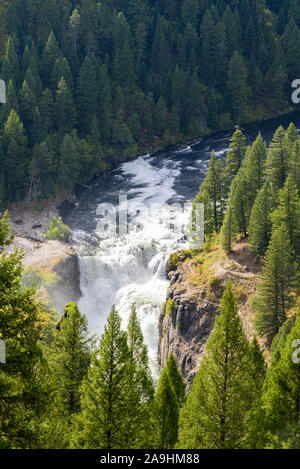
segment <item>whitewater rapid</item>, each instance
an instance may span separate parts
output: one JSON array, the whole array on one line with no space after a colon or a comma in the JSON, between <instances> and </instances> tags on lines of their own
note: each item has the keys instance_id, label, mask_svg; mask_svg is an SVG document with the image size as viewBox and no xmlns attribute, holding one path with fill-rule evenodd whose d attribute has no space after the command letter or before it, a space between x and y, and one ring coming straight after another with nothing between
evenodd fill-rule
<instances>
[{"instance_id":1,"label":"whitewater rapid","mask_svg":"<svg viewBox=\"0 0 300 469\"><path fill-rule=\"evenodd\" d=\"M132 304L136 306L139 319L148 349L152 369L155 373L157 358L158 336L158 314L167 294L168 282L166 276L166 267L170 255L174 250L187 247L184 229L187 225L190 207L176 204L184 196L177 196L174 186L176 178L180 173L180 161L167 160L159 167L152 166L152 156L144 155L133 161L124 163L119 168L118 173L112 176L119 182L126 181L129 187L125 194L123 188L121 203L118 204L111 220L125 208L123 199L127 197L129 223L126 232L120 235L114 231L116 227L113 222L109 233L110 226L106 226L108 234L104 230L105 225L109 225L110 207L101 202L96 209L96 218L97 224L93 234L98 237L98 245L91 253L86 240L86 231L77 229L72 232L73 241L79 250L80 284L82 296L78 303L79 309L87 314L90 331L99 335L103 332L106 320L113 304L117 307L122 319L122 327L126 329ZM174 205L166 205L171 198Z\"/></svg>"},{"instance_id":2,"label":"whitewater rapid","mask_svg":"<svg viewBox=\"0 0 300 469\"><path fill-rule=\"evenodd\" d=\"M225 158L232 131L209 136L195 144L160 152L153 155L144 155L120 165L114 170L100 176L90 184L90 189L85 190L79 195L78 202L65 218L72 230L72 242L79 255L81 297L78 304L81 312L87 315L90 331L100 336L103 332L106 321L113 304L117 307L122 319L122 326L126 328L131 308L135 304L149 353L153 372L156 376L158 336L158 315L162 304L165 300L168 287L166 268L170 253L180 248L188 248L189 244L184 233L189 219L191 204L207 171L211 152L214 148L216 157ZM282 124L286 129L292 120L300 128L300 113L260 123L247 125L245 131L248 144L254 141L260 130L267 143L271 140L277 127Z\"/></svg>"}]
</instances>

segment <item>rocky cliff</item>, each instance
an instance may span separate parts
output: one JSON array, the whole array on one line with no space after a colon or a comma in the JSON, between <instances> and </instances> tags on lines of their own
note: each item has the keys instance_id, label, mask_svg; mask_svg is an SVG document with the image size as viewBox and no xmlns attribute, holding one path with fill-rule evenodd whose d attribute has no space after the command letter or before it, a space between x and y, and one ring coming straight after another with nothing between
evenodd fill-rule
<instances>
[{"instance_id":1,"label":"rocky cliff","mask_svg":"<svg viewBox=\"0 0 300 469\"><path fill-rule=\"evenodd\" d=\"M38 290L38 296L48 307L54 307L60 314L68 301L77 301L81 295L79 281L79 271L77 254L71 246L65 243L54 240L47 240L44 236L52 217L58 217L60 214L58 208L54 205L50 205L41 210L35 210L19 206L9 210L12 226L12 231L16 234L14 244L25 251L23 263L25 269L24 274L24 280L25 284L29 284L33 281L37 284Z\"/></svg>"},{"instance_id":2,"label":"rocky cliff","mask_svg":"<svg viewBox=\"0 0 300 469\"><path fill-rule=\"evenodd\" d=\"M179 366L188 384L188 390L196 372L208 338L214 326L215 317L219 312L220 301L226 281L231 279L237 299L239 310L247 336L251 339L254 334L252 321L254 314L250 299L256 288L257 276L261 268L260 261L252 256L244 240L235 244L231 255L227 257L216 241L208 252L203 252L194 256L188 251L179 252L171 257L168 268L168 275L170 283L166 302L163 306L159 319L159 347L158 354L160 363L163 367L171 350L177 358Z\"/></svg>"}]
</instances>

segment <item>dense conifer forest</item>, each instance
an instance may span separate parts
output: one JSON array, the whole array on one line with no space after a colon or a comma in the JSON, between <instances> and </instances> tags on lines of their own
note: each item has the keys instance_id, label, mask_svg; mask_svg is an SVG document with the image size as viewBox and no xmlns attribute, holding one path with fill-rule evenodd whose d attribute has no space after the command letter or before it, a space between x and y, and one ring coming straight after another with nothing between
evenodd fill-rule
<instances>
[{"instance_id":1,"label":"dense conifer forest","mask_svg":"<svg viewBox=\"0 0 300 469\"><path fill-rule=\"evenodd\" d=\"M25 199L30 202L72 192L76 184L86 183L96 174L124 159L176 142L194 138L212 131L232 128L234 125L289 111L292 81L300 76L300 6L297 0L168 0L75 0L8 0L0 3L1 77L7 83L7 103L1 107L0 198L2 204Z\"/></svg>"},{"instance_id":2,"label":"dense conifer forest","mask_svg":"<svg viewBox=\"0 0 300 469\"><path fill-rule=\"evenodd\" d=\"M67 304L60 319L36 297L36 287L24 284L23 251L15 246L7 210L0 219L0 338L6 341L6 362L0 364L0 449L7 449L271 449L300 449L300 288L300 138L293 123L287 128L279 127L268 146L260 133L249 147L242 129L237 128L232 136L225 161L212 152L207 173L193 206L189 223L194 224L196 203L203 203L205 214L205 241L200 253L209 255L213 244L218 242L225 256L229 256L237 240L244 240L261 269L252 303L255 313L254 326L256 334L249 342L245 331L233 285L230 281L223 285L218 314L189 393L174 354L170 353L156 383L151 373L148 354L136 309L133 304L126 331L122 329L120 314L113 305L101 338L90 335L86 315L74 302ZM1 107L0 198L3 208L11 201L35 201L69 193L115 163L138 153L261 117L288 111L291 81L300 76L300 4L295 0L157 0L55 1L3 1L0 6L0 36L3 43L1 77L7 84L7 103Z\"/></svg>"},{"instance_id":3,"label":"dense conifer forest","mask_svg":"<svg viewBox=\"0 0 300 469\"><path fill-rule=\"evenodd\" d=\"M300 336L299 269L300 202L299 193L299 137L293 124L287 129L278 128L268 148L260 134L251 147L246 147L243 131L237 130L233 135L225 164L212 153L208 173L194 202L205 203L206 236L202 252L210 254L211 244L219 240L225 253L229 253L235 240L241 237L247 239L252 253L264 264L252 302L256 311L255 322L256 335L250 343L246 336L230 280L224 287L218 315L189 393L174 355L170 353L156 387L150 371L148 355L136 310L133 304L126 332L122 330L119 312L113 307L100 340L89 335L86 317L78 309L76 303L69 303L59 321L36 299L34 286L26 288L22 282L22 252L16 246L9 255L5 249L13 243L7 211L0 221L0 335L6 341L7 359L0 369L0 448L147 449L213 449L299 448L300 388L299 340ZM264 354L256 337L265 339Z\"/></svg>"}]
</instances>

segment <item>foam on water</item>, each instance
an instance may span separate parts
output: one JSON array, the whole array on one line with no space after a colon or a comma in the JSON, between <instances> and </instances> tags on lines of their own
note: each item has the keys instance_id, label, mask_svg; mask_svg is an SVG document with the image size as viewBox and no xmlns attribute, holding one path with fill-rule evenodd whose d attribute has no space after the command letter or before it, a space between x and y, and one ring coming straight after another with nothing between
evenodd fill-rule
<instances>
[{"instance_id":1,"label":"foam on water","mask_svg":"<svg viewBox=\"0 0 300 469\"><path fill-rule=\"evenodd\" d=\"M187 246L185 239L180 227L187 225L188 213L164 204L173 197L176 199L176 193L174 189L174 181L180 173L180 162L166 159L159 168L152 166L150 158L140 157L135 160L121 164L122 175L130 184L128 206L128 211L131 216L131 223L129 233L120 237L113 234L105 239L101 239L94 255L80 255L81 286L82 296L79 302L79 308L87 314L90 331L101 335L112 304L115 304L122 318L122 326L126 328L132 304L135 304L148 349L153 372L156 370L158 338L157 325L159 312L162 304L165 300L168 283L165 273L169 256L175 249ZM74 230L73 239L79 251L86 252L86 242L87 234L81 230ZM94 232L100 239L101 233Z\"/></svg>"}]
</instances>

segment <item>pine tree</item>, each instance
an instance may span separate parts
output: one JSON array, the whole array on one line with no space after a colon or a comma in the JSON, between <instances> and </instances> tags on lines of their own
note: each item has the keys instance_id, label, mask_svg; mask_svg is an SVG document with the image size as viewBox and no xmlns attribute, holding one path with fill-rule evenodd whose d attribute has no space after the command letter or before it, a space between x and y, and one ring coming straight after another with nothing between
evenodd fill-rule
<instances>
[{"instance_id":1,"label":"pine tree","mask_svg":"<svg viewBox=\"0 0 300 469\"><path fill-rule=\"evenodd\" d=\"M258 333L263 335L267 338L269 345L283 323L286 319L287 312L290 306L294 303L293 292L295 285L294 253L290 242L288 228L283 224L272 231L272 237L264 259L264 265L257 288L257 292L254 298L253 303L256 310L256 315L255 322Z\"/></svg>"},{"instance_id":2,"label":"pine tree","mask_svg":"<svg viewBox=\"0 0 300 469\"><path fill-rule=\"evenodd\" d=\"M278 190L283 186L288 173L290 154L289 147L285 138L285 131L281 125L276 131L268 149L267 156L265 172L267 177L271 183L274 190Z\"/></svg>"},{"instance_id":3,"label":"pine tree","mask_svg":"<svg viewBox=\"0 0 300 469\"><path fill-rule=\"evenodd\" d=\"M248 182L247 187L248 196L254 201L258 193L262 187L264 182L264 167L266 159L267 154L267 150L266 145L260 133L259 133L256 139L250 148L247 152L245 157L243 166L245 171Z\"/></svg>"},{"instance_id":4,"label":"pine tree","mask_svg":"<svg viewBox=\"0 0 300 469\"><path fill-rule=\"evenodd\" d=\"M226 193L228 194L231 183L234 177L237 173L241 166L246 152L246 138L241 130L237 129L234 133L230 141L229 147L229 151L227 152L225 173L224 174L224 184L226 189Z\"/></svg>"},{"instance_id":5,"label":"pine tree","mask_svg":"<svg viewBox=\"0 0 300 469\"><path fill-rule=\"evenodd\" d=\"M81 413L74 420L74 428L71 445L73 448L106 449L120 449L129 448L128 435L128 423L130 416L128 398L128 362L129 352L127 342L127 334L121 330L121 320L117 311L113 306L105 327L98 350L94 353L87 377L83 382L81 389Z\"/></svg>"},{"instance_id":6,"label":"pine tree","mask_svg":"<svg viewBox=\"0 0 300 469\"><path fill-rule=\"evenodd\" d=\"M72 131L75 125L76 119L76 109L73 100L71 91L63 76L60 80L58 83L56 93L55 109L56 119L56 123L59 135L61 139L68 133Z\"/></svg>"},{"instance_id":7,"label":"pine tree","mask_svg":"<svg viewBox=\"0 0 300 469\"><path fill-rule=\"evenodd\" d=\"M231 206L229 206L225 215L223 223L221 230L221 243L222 247L227 254L231 253L232 243L237 233L237 226L235 217Z\"/></svg>"},{"instance_id":8,"label":"pine tree","mask_svg":"<svg viewBox=\"0 0 300 469\"><path fill-rule=\"evenodd\" d=\"M54 32L51 30L44 49L41 59L40 65L41 75L44 82L48 85L50 85L51 75L57 59L61 58L61 54L58 43L55 36Z\"/></svg>"},{"instance_id":9,"label":"pine tree","mask_svg":"<svg viewBox=\"0 0 300 469\"><path fill-rule=\"evenodd\" d=\"M48 353L49 357L50 365L57 380L57 386L61 400L67 416L72 415L80 410L80 397L79 388L88 371L90 360L91 339L88 335L87 318L80 313L75 303L67 303L63 316L57 324L55 334Z\"/></svg>"},{"instance_id":10,"label":"pine tree","mask_svg":"<svg viewBox=\"0 0 300 469\"><path fill-rule=\"evenodd\" d=\"M78 180L83 157L83 147L82 143L76 134L76 131L71 134L66 134L60 147L60 160L58 166L58 170L57 183L58 189L62 190L71 191Z\"/></svg>"},{"instance_id":11,"label":"pine tree","mask_svg":"<svg viewBox=\"0 0 300 469\"><path fill-rule=\"evenodd\" d=\"M280 350L279 359L277 356L272 359L267 374L266 380L263 389L262 402L265 414L265 432L268 431L275 436L278 435L275 439L275 448L278 440L282 439L282 435L290 425L299 425L300 415L299 397L300 393L300 375L299 352L299 347L298 343L300 335L300 308L298 307L295 323L289 334L287 335L286 340L281 346Z\"/></svg>"},{"instance_id":12,"label":"pine tree","mask_svg":"<svg viewBox=\"0 0 300 469\"><path fill-rule=\"evenodd\" d=\"M213 206L213 210L214 228L217 233L221 225L223 216L223 195L222 172L223 166L222 168L221 160L217 159L213 150L212 153L206 177L201 187L202 190L206 189L208 193Z\"/></svg>"},{"instance_id":13,"label":"pine tree","mask_svg":"<svg viewBox=\"0 0 300 469\"><path fill-rule=\"evenodd\" d=\"M251 400L255 394L253 376L253 364L251 358L249 344L245 336L237 310L236 301L229 284L223 295L220 307L221 314L216 317L214 330L207 342L206 351L201 360L199 370L195 376L189 396L180 417L178 447L193 449L222 449L245 448L249 447L250 431L249 424L251 420L252 410Z\"/></svg>"},{"instance_id":14,"label":"pine tree","mask_svg":"<svg viewBox=\"0 0 300 469\"><path fill-rule=\"evenodd\" d=\"M245 118L246 114L247 90L247 86L246 82L247 76L246 69L242 57L235 51L229 63L227 88L232 110L232 114L235 121L239 122L243 122Z\"/></svg>"},{"instance_id":15,"label":"pine tree","mask_svg":"<svg viewBox=\"0 0 300 469\"><path fill-rule=\"evenodd\" d=\"M251 211L249 226L249 235L248 242L251 250L256 254L263 255L268 247L271 236L272 224L270 216L275 205L275 198L269 182L267 180L258 194Z\"/></svg>"},{"instance_id":16,"label":"pine tree","mask_svg":"<svg viewBox=\"0 0 300 469\"><path fill-rule=\"evenodd\" d=\"M171 382L176 394L178 402L179 408L183 407L185 403L186 397L186 385L180 370L178 368L177 362L176 358L172 352L171 352L168 357L166 364L166 368L168 372Z\"/></svg>"},{"instance_id":17,"label":"pine tree","mask_svg":"<svg viewBox=\"0 0 300 469\"><path fill-rule=\"evenodd\" d=\"M91 119L93 115L97 110L96 106L98 97L98 93L95 69L91 60L89 57L86 57L81 68L78 78L77 85L77 103L78 115L80 127L82 132L87 132L88 134L91 124Z\"/></svg>"},{"instance_id":18,"label":"pine tree","mask_svg":"<svg viewBox=\"0 0 300 469\"><path fill-rule=\"evenodd\" d=\"M128 428L128 439L131 439L130 447L145 447L149 438L151 411L151 407L153 403L154 393L154 388L151 373L149 366L148 353L144 340L140 325L137 316L136 308L132 306L131 312L127 329L129 354L128 365L128 392L130 411L130 420Z\"/></svg>"},{"instance_id":19,"label":"pine tree","mask_svg":"<svg viewBox=\"0 0 300 469\"><path fill-rule=\"evenodd\" d=\"M168 371L165 366L162 372L159 381L155 397L154 407L155 411L155 427L156 435L155 448L160 449L172 449L177 441L178 429L179 409L177 397L170 378Z\"/></svg>"},{"instance_id":20,"label":"pine tree","mask_svg":"<svg viewBox=\"0 0 300 469\"><path fill-rule=\"evenodd\" d=\"M293 182L291 174L286 179L283 189L279 190L277 200L278 204L271 216L272 223L275 229L283 223L284 223L288 231L289 237L294 251L297 256L300 254L300 200L297 188Z\"/></svg>"},{"instance_id":21,"label":"pine tree","mask_svg":"<svg viewBox=\"0 0 300 469\"><path fill-rule=\"evenodd\" d=\"M300 186L300 139L297 139L294 143L291 153L291 156L289 160L289 174L293 175L292 176L292 179L294 183L297 187L299 192Z\"/></svg>"},{"instance_id":22,"label":"pine tree","mask_svg":"<svg viewBox=\"0 0 300 469\"><path fill-rule=\"evenodd\" d=\"M26 172L26 165L28 153L27 146L27 138L25 134L23 125L17 113L12 109L4 127L3 138L3 143L5 154L3 168L6 182L9 187L9 193L8 195L9 199L14 198L14 200L22 199L25 194Z\"/></svg>"},{"instance_id":23,"label":"pine tree","mask_svg":"<svg viewBox=\"0 0 300 469\"><path fill-rule=\"evenodd\" d=\"M47 387L41 378L46 366L44 362L39 344L39 336L37 324L39 308L35 298L35 291L33 287L22 288L21 283L23 272L22 260L25 254L16 247L9 254L3 249L12 244L14 238L11 234L8 213L6 212L0 220L0 336L6 342L6 364L1 364L0 371L1 404L0 409L0 448L35 448L38 444L39 437L38 424L40 417L47 408L50 396L47 391Z\"/></svg>"}]
</instances>

